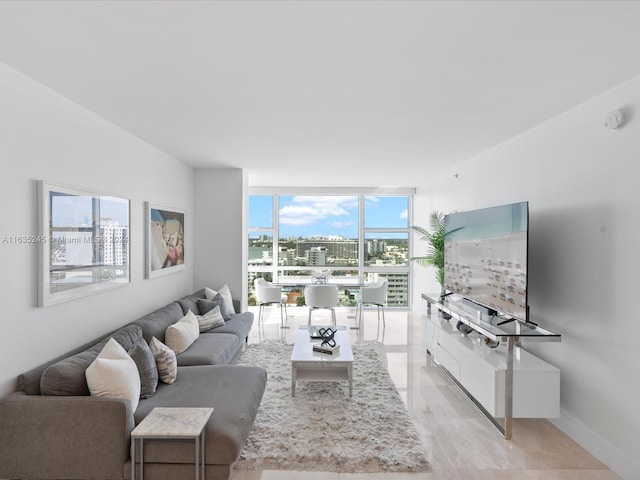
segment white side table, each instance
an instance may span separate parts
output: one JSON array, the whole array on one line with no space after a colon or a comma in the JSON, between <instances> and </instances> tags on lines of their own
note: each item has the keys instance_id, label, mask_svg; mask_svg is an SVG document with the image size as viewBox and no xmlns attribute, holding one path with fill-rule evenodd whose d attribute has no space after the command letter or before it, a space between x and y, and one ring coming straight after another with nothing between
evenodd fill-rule
<instances>
[{"instance_id":1,"label":"white side table","mask_svg":"<svg viewBox=\"0 0 640 480\"><path fill-rule=\"evenodd\" d=\"M200 470L204 480L205 476L205 426L213 412L213 408L193 408L189 407L179 408L172 408L156 407L150 413L140 424L135 427L131 434L131 480L135 480L135 464L136 440L140 445L140 480L144 479L144 439L164 439L168 440L181 439L193 439L195 443L195 478L198 480Z\"/></svg>"}]
</instances>

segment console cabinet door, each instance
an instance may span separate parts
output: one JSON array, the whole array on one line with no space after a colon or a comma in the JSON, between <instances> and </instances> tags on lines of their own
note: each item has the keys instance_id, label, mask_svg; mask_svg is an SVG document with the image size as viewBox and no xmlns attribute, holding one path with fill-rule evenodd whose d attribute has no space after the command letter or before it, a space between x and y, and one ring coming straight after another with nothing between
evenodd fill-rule
<instances>
[{"instance_id":1,"label":"console cabinet door","mask_svg":"<svg viewBox=\"0 0 640 480\"><path fill-rule=\"evenodd\" d=\"M504 418L506 365L506 347L503 343L496 349L490 349L482 342L483 337L475 332L464 336L449 322L435 315L431 315L427 322L427 335L430 340L430 351L434 360L443 367L495 418ZM555 418L559 416L560 396L560 370L521 348L517 348L514 354L513 418Z\"/></svg>"}]
</instances>

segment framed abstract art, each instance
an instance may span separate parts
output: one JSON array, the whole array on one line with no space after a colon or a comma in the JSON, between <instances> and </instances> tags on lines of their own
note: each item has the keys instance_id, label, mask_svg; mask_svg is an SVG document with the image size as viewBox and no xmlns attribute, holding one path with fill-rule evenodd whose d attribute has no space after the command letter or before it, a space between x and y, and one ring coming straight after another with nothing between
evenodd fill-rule
<instances>
[{"instance_id":1,"label":"framed abstract art","mask_svg":"<svg viewBox=\"0 0 640 480\"><path fill-rule=\"evenodd\" d=\"M185 210L158 205L146 201L146 236L147 240L146 277L152 278L184 270L185 266L185 214Z\"/></svg>"}]
</instances>

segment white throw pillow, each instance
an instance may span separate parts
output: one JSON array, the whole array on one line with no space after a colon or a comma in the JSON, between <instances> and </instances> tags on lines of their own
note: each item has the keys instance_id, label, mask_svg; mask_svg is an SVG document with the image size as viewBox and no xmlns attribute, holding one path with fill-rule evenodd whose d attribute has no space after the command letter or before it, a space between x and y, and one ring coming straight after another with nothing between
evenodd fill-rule
<instances>
[{"instance_id":1,"label":"white throw pillow","mask_svg":"<svg viewBox=\"0 0 640 480\"><path fill-rule=\"evenodd\" d=\"M86 370L85 375L91 395L96 396L128 399L134 412L138 406L141 388L141 384L138 370L136 364L123 347L111 337L98 356Z\"/></svg>"},{"instance_id":2,"label":"white throw pillow","mask_svg":"<svg viewBox=\"0 0 640 480\"><path fill-rule=\"evenodd\" d=\"M205 296L208 300L212 300L219 293L224 298L226 311L227 316L235 314L236 312L233 305L233 299L229 287L225 284L218 292L210 288L205 287Z\"/></svg>"},{"instance_id":3,"label":"white throw pillow","mask_svg":"<svg viewBox=\"0 0 640 480\"><path fill-rule=\"evenodd\" d=\"M152 338L149 344L155 359L158 371L159 378L163 383L170 384L174 383L177 377L177 361L175 352L161 342L155 337Z\"/></svg>"},{"instance_id":4,"label":"white throw pillow","mask_svg":"<svg viewBox=\"0 0 640 480\"><path fill-rule=\"evenodd\" d=\"M186 350L199 336L199 325L198 320L190 309L187 314L180 320L174 324L168 327L165 333L165 343L170 348L178 355Z\"/></svg>"},{"instance_id":5,"label":"white throw pillow","mask_svg":"<svg viewBox=\"0 0 640 480\"><path fill-rule=\"evenodd\" d=\"M208 287L205 287L205 298L209 300L213 300L213 299L218 292Z\"/></svg>"}]
</instances>

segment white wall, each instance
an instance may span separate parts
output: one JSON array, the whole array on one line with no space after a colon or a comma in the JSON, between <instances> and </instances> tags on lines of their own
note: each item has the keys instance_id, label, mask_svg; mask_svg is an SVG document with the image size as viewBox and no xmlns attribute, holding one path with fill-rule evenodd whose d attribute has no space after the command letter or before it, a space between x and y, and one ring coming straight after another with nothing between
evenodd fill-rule
<instances>
[{"instance_id":1,"label":"white wall","mask_svg":"<svg viewBox=\"0 0 640 480\"><path fill-rule=\"evenodd\" d=\"M526 200L530 209L530 303L532 320L544 327L562 334L562 343L537 344L531 350L561 369L561 418L553 422L625 479L639 479L640 463L637 453L637 437L640 432L639 333L640 201L640 81L639 76L463 164L419 188L416 200L416 224L432 210L465 210ZM605 130L603 123L606 113L621 107L628 118L626 126L616 131ZM433 290L432 273L417 271L414 299L425 289Z\"/></svg>"},{"instance_id":2,"label":"white wall","mask_svg":"<svg viewBox=\"0 0 640 480\"><path fill-rule=\"evenodd\" d=\"M245 195L247 181L245 171L237 168L218 168L214 169L198 169L194 170L195 186L194 190L195 208L195 257L197 261L194 274L195 289L207 286L216 290L225 284L229 286L233 297L242 301L243 307L246 308L247 290L247 256L246 206Z\"/></svg>"},{"instance_id":3,"label":"white wall","mask_svg":"<svg viewBox=\"0 0 640 480\"><path fill-rule=\"evenodd\" d=\"M144 280L144 201L148 200L193 211L193 173L192 169L10 68L0 62L0 202L3 206L0 223L0 255L2 259L0 281L0 299L4 309L0 321L2 344L0 351L0 397L12 391L18 374L97 337L192 291L193 287L193 261L185 271L151 280ZM35 246L2 242L4 236L37 234L36 182L39 178L51 183L129 198L131 202L131 242L130 247L131 283L124 287L45 308L37 308L37 252ZM187 258L193 258L193 243L187 249ZM187 241L192 235L191 227L187 224Z\"/></svg>"}]
</instances>

